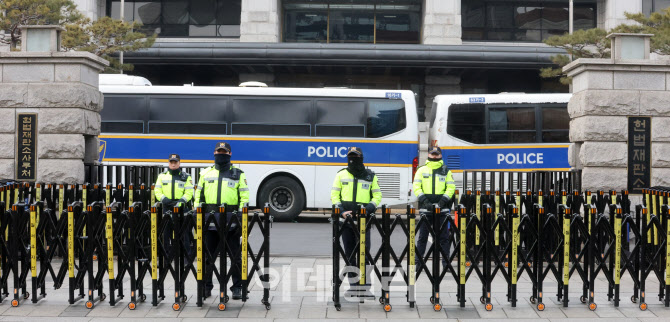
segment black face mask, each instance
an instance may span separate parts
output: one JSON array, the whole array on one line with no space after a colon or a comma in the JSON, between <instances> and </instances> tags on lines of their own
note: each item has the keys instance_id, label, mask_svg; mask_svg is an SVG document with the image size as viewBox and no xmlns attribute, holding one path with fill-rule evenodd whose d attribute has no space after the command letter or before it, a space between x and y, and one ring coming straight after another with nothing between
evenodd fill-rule
<instances>
[{"instance_id":1,"label":"black face mask","mask_svg":"<svg viewBox=\"0 0 670 322\"><path fill-rule=\"evenodd\" d=\"M356 177L363 177L366 173L365 165L364 165L362 157L351 157L349 158L348 159L348 171Z\"/></svg>"},{"instance_id":2,"label":"black face mask","mask_svg":"<svg viewBox=\"0 0 670 322\"><path fill-rule=\"evenodd\" d=\"M428 156L428 161L437 162L441 161L442 159L442 157L433 158L429 157Z\"/></svg>"},{"instance_id":3,"label":"black face mask","mask_svg":"<svg viewBox=\"0 0 670 322\"><path fill-rule=\"evenodd\" d=\"M182 169L178 168L175 170L169 169L169 173L172 175L179 175L181 171L181 170Z\"/></svg>"},{"instance_id":4,"label":"black face mask","mask_svg":"<svg viewBox=\"0 0 670 322\"><path fill-rule=\"evenodd\" d=\"M230 163L231 156L228 154L215 154L214 156L215 164L220 165L218 166L223 166L229 163Z\"/></svg>"}]
</instances>

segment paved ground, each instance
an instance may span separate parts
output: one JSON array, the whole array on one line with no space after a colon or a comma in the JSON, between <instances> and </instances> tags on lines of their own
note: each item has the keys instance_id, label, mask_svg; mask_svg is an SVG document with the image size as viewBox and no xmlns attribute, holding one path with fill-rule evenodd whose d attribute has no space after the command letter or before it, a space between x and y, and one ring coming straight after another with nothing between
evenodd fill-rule
<instances>
[{"instance_id":1,"label":"paved ground","mask_svg":"<svg viewBox=\"0 0 670 322\"><path fill-rule=\"evenodd\" d=\"M24 300L19 307L11 307L7 298L0 305L0 321L120 321L124 320L198 321L204 318L236 318L242 320L316 320L327 319L353 321L369 321L385 319L448 319L452 321L467 321L477 319L511 320L526 319L545 321L566 319L584 321L594 319L604 319L618 321L655 321L670 318L670 308L664 308L657 298L658 282L653 282L654 277L650 276L647 284L649 309L643 312L631 300L633 281L627 275L622 278L620 307L616 308L612 303L607 301L607 283L601 275L596 282L595 296L598 307L596 311L591 311L578 300L581 293L581 281L575 277L571 278L570 305L567 309L556 301L556 284L553 277L548 277L544 285L546 310L540 311L528 301L533 284L525 277L518 282L518 306L513 308L506 298L507 286L501 275L494 280L492 295L493 310L489 312L480 304L481 284L473 273L467 284L466 292L468 300L464 308L459 307L456 298L456 283L450 276L440 285L442 310L435 312L430 302L430 283L424 275L419 278L416 288L417 307L410 308L405 297L406 289L394 285L391 290L392 312L385 313L376 300L362 303L343 300L341 311L337 311L332 304L332 262L330 258L330 225L322 218L304 220L297 224L274 224L272 232L273 257L271 263L271 298L272 308L268 311L261 302L262 286L256 281L252 282L250 297L247 302L231 301L224 312L217 309L218 297L208 299L202 308L195 305L196 282L192 276L188 277L186 293L190 300L181 311L174 311L171 307L174 298L168 297L156 307L152 307L150 302L140 303L134 311L127 308L129 297L121 300L114 308L107 303L99 303L91 310L85 308L83 300L69 306L67 283L59 290L54 290L52 281L47 284L47 297L36 304ZM169 278L165 281L166 295L172 295L175 286ZM144 284L150 298L151 280L147 277ZM378 282L375 278L375 294L379 295ZM108 283L106 277L103 283L107 287ZM128 285L126 277L126 295Z\"/></svg>"}]
</instances>

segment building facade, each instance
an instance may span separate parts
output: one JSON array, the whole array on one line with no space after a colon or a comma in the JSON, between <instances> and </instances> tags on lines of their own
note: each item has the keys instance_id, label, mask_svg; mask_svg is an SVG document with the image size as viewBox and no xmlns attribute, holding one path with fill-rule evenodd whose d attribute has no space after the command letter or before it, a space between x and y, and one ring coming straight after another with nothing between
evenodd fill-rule
<instances>
[{"instance_id":1,"label":"building facade","mask_svg":"<svg viewBox=\"0 0 670 322\"><path fill-rule=\"evenodd\" d=\"M519 92L567 92L568 88L553 80L539 78L539 69L551 65L550 57L562 52L541 43L548 37L565 33L569 27L569 0L125 0L122 18L142 22L144 31L158 33L159 39L151 49L124 55L126 61L135 64L134 74L146 77L157 85L179 85L183 84L236 86L243 81L255 80L279 87L332 87L408 89L416 93L421 118L429 112L433 96L441 94ZM608 29L626 21L624 12L643 12L647 14L670 6L670 0L574 0L574 29L599 27ZM121 0L75 0L83 12L93 18L106 15L121 19Z\"/></svg>"}]
</instances>

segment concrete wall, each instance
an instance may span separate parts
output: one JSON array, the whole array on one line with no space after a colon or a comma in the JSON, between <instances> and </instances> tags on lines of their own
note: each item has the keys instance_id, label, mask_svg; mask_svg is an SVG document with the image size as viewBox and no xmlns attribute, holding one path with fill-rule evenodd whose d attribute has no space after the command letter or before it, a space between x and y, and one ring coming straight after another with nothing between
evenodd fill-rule
<instances>
[{"instance_id":1,"label":"concrete wall","mask_svg":"<svg viewBox=\"0 0 670 322\"><path fill-rule=\"evenodd\" d=\"M9 52L0 54L0 179L15 179L16 135L16 113L30 112L38 114L37 145L37 182L68 183L84 183L84 162L93 162L97 160L97 136L100 132L100 111L103 105L103 97L98 88L98 75L108 62L89 53L79 52L64 53L60 52L51 53L47 52Z\"/></svg>"},{"instance_id":2,"label":"concrete wall","mask_svg":"<svg viewBox=\"0 0 670 322\"><path fill-rule=\"evenodd\" d=\"M423 9L424 13L422 36L422 44L462 44L461 36L462 32L461 25L461 0L425 0Z\"/></svg>"},{"instance_id":3,"label":"concrete wall","mask_svg":"<svg viewBox=\"0 0 670 322\"><path fill-rule=\"evenodd\" d=\"M670 186L670 133L666 130L670 128L670 61L632 60L614 61L610 59L579 59L564 68L573 79L573 95L567 107L571 118L570 129L570 139L572 143L569 152L569 160L572 167L583 170L582 181L584 190L613 189L619 190L627 188L627 175L628 158L627 151L628 129L628 116L652 116L651 186L661 185Z\"/></svg>"},{"instance_id":4,"label":"concrete wall","mask_svg":"<svg viewBox=\"0 0 670 322\"><path fill-rule=\"evenodd\" d=\"M241 9L240 42L279 42L281 38L280 31L280 16L281 0L242 0Z\"/></svg>"},{"instance_id":5,"label":"concrete wall","mask_svg":"<svg viewBox=\"0 0 670 322\"><path fill-rule=\"evenodd\" d=\"M598 15L597 19L599 28L609 30L623 23L632 23L632 21L625 19L625 12L638 13L642 11L642 0L600 0L598 3Z\"/></svg>"}]
</instances>

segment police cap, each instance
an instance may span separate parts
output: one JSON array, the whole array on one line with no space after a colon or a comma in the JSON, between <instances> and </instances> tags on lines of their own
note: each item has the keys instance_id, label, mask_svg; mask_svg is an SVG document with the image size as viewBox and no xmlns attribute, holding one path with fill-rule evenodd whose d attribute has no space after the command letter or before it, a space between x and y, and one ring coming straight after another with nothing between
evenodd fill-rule
<instances>
[{"instance_id":1,"label":"police cap","mask_svg":"<svg viewBox=\"0 0 670 322\"><path fill-rule=\"evenodd\" d=\"M437 146L432 146L428 149L428 153L431 154L437 154L437 153L441 154L442 152L441 148Z\"/></svg>"},{"instance_id":2,"label":"police cap","mask_svg":"<svg viewBox=\"0 0 670 322\"><path fill-rule=\"evenodd\" d=\"M347 153L347 156L354 155L361 157L363 157L363 153L361 148L357 147L350 147Z\"/></svg>"},{"instance_id":3,"label":"police cap","mask_svg":"<svg viewBox=\"0 0 670 322\"><path fill-rule=\"evenodd\" d=\"M180 156L177 154L170 154L169 159L169 161L180 161Z\"/></svg>"},{"instance_id":4,"label":"police cap","mask_svg":"<svg viewBox=\"0 0 670 322\"><path fill-rule=\"evenodd\" d=\"M231 148L229 144L225 142L219 142L216 144L215 151L217 151L222 149L229 153L231 152Z\"/></svg>"}]
</instances>

